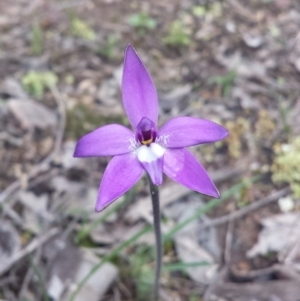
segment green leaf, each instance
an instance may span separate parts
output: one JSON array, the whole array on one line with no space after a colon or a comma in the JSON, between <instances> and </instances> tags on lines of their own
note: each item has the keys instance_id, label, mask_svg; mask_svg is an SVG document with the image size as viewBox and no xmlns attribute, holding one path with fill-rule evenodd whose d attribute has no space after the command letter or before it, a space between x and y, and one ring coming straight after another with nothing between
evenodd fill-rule
<instances>
[{"instance_id":1,"label":"green leaf","mask_svg":"<svg viewBox=\"0 0 300 301\"><path fill-rule=\"evenodd\" d=\"M22 84L24 88L29 94L38 98L41 98L44 94L45 89L48 88L55 86L57 84L58 80L57 76L52 72L48 71L42 72L38 71L34 71L30 70L22 79Z\"/></svg>"},{"instance_id":2,"label":"green leaf","mask_svg":"<svg viewBox=\"0 0 300 301\"><path fill-rule=\"evenodd\" d=\"M164 43L168 45L175 46L188 46L191 42L190 33L188 28L184 25L182 21L178 20L172 22L171 26L170 26L168 34L163 40Z\"/></svg>"},{"instance_id":3,"label":"green leaf","mask_svg":"<svg viewBox=\"0 0 300 301\"><path fill-rule=\"evenodd\" d=\"M96 36L96 35L92 28L86 23L82 20L74 16L72 16L71 19L71 31L72 35L88 40L95 40Z\"/></svg>"},{"instance_id":4,"label":"green leaf","mask_svg":"<svg viewBox=\"0 0 300 301\"><path fill-rule=\"evenodd\" d=\"M195 16L199 17L204 16L207 12L206 8L203 6L195 6L192 8L192 12Z\"/></svg>"},{"instance_id":5,"label":"green leaf","mask_svg":"<svg viewBox=\"0 0 300 301\"><path fill-rule=\"evenodd\" d=\"M44 37L43 32L39 24L36 24L32 29L31 46L31 50L33 54L37 56L42 54L43 50L43 43Z\"/></svg>"},{"instance_id":6,"label":"green leaf","mask_svg":"<svg viewBox=\"0 0 300 301\"><path fill-rule=\"evenodd\" d=\"M157 23L155 19L149 17L146 12L139 12L141 13L131 15L128 20L128 22L132 27L137 28L137 29L141 35L142 34L145 33L146 30L151 30L155 28L157 24Z\"/></svg>"},{"instance_id":7,"label":"green leaf","mask_svg":"<svg viewBox=\"0 0 300 301\"><path fill-rule=\"evenodd\" d=\"M103 264L111 259L117 255L125 248L129 246L145 234L150 232L153 229L150 226L143 229L134 235L129 239L125 241L122 243L107 255L102 258L103 259L99 261L99 263L94 266L91 270L82 280L78 285L76 289L69 299L69 301L74 301L75 298L78 293L83 287L90 278L98 269L102 267Z\"/></svg>"},{"instance_id":8,"label":"green leaf","mask_svg":"<svg viewBox=\"0 0 300 301\"><path fill-rule=\"evenodd\" d=\"M91 232L101 224L107 220L112 214L118 211L122 208L130 201L131 201L135 193L135 189L133 187L125 196L124 200L120 203L110 209L111 210L107 209L106 214L101 217L98 219L88 224L82 226L79 230L75 238L75 243L79 243L88 236L89 236Z\"/></svg>"},{"instance_id":9,"label":"green leaf","mask_svg":"<svg viewBox=\"0 0 300 301\"><path fill-rule=\"evenodd\" d=\"M170 272L175 271L184 271L188 268L190 268L202 266L207 266L211 265L211 263L205 262L192 262L188 263L181 262L177 263L176 263L164 265L163 269Z\"/></svg>"},{"instance_id":10,"label":"green leaf","mask_svg":"<svg viewBox=\"0 0 300 301\"><path fill-rule=\"evenodd\" d=\"M225 76L217 76L210 78L209 82L218 84L222 89L223 96L228 97L230 96L231 90L235 80L236 76L236 72L234 70L230 70Z\"/></svg>"},{"instance_id":11,"label":"green leaf","mask_svg":"<svg viewBox=\"0 0 300 301\"><path fill-rule=\"evenodd\" d=\"M197 210L196 211L192 216L185 220L180 223L176 224L165 236L164 234L164 240L167 240L172 238L176 233L187 225L210 211L214 208L226 201L227 199L246 187L253 184L254 182L260 178L260 176L257 176L245 181L243 181L235 185L234 186L223 193L221 198L219 199L212 199L202 207Z\"/></svg>"}]
</instances>

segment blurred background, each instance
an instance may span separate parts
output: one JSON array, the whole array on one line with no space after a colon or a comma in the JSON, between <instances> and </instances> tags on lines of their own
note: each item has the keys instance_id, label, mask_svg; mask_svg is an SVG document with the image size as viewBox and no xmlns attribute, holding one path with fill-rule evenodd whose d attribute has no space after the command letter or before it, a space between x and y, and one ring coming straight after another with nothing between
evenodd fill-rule
<instances>
[{"instance_id":1,"label":"blurred background","mask_svg":"<svg viewBox=\"0 0 300 301\"><path fill-rule=\"evenodd\" d=\"M213 120L227 128L231 134L222 142L194 147L192 151L207 169L222 195L221 200L213 200L188 190L166 178L160 188L164 242L164 265L161 282L161 300L172 301L224 300L237 301L297 301L300 295L300 135L300 3L296 0L175 0L171 1L71 0L58 1L52 0L0 0L0 299L8 301L72 301L129 301L150 300L155 259L151 206L146 179L142 179L125 195L98 215L94 211L98 187L109 158L73 159L73 153L77 138L102 125L112 123L129 124L123 110L120 89L123 55L127 43L133 44L150 72L157 87L160 105L160 125L174 116L185 115Z\"/></svg>"}]
</instances>

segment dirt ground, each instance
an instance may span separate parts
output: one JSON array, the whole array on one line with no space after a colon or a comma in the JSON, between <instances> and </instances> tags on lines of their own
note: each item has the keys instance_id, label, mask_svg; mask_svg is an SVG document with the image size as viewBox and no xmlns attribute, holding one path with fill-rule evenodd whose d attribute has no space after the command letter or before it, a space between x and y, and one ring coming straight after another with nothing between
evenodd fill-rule
<instances>
[{"instance_id":1,"label":"dirt ground","mask_svg":"<svg viewBox=\"0 0 300 301\"><path fill-rule=\"evenodd\" d=\"M165 236L160 300L207 301L300 301L300 117L300 2L296 0L186 0L182 1L72 0L68 1L42 0L0 0L0 299L8 301L84 300L95 301L129 301L150 300L155 263L153 234L151 230L152 214L146 178L137 183L133 189L101 213L95 213L94 209L99 183L110 158L73 159L74 146L81 136L100 126L111 123L130 125L123 110L120 87L124 50L129 43L135 47L153 78L158 92L160 109L159 126L174 116L191 116L212 120L228 128L229 136L221 142L193 147L192 151L208 171L223 197L217 202L184 188L165 177L161 188L162 229Z\"/></svg>"}]
</instances>

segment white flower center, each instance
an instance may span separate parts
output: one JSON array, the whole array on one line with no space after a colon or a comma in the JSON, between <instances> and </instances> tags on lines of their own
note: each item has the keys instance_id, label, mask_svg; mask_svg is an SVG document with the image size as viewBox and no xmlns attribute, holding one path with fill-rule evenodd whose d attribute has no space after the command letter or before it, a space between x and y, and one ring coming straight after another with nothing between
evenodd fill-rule
<instances>
[{"instance_id":1,"label":"white flower center","mask_svg":"<svg viewBox=\"0 0 300 301\"><path fill-rule=\"evenodd\" d=\"M165 148L156 143L151 143L150 146L143 145L139 147L136 151L137 151L137 156L139 161L141 162L145 162L149 163L155 161L163 156L166 150L165 149Z\"/></svg>"}]
</instances>

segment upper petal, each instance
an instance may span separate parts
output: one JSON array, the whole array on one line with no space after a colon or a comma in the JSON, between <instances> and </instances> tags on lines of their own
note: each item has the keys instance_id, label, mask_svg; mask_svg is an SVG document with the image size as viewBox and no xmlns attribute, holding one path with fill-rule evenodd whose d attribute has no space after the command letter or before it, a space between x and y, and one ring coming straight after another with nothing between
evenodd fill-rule
<instances>
[{"instance_id":1,"label":"upper petal","mask_svg":"<svg viewBox=\"0 0 300 301\"><path fill-rule=\"evenodd\" d=\"M166 174L175 181L180 183L188 188L196 191L203 194L218 198L220 197L220 195L214 184L203 167L189 151L183 148L181 149L167 149L164 155L164 165L163 169Z\"/></svg>"},{"instance_id":2,"label":"upper petal","mask_svg":"<svg viewBox=\"0 0 300 301\"><path fill-rule=\"evenodd\" d=\"M116 124L112 124L101 127L86 135L81 138L77 143L74 154L74 157L86 157L105 156L118 155L127 153L134 148L135 141L135 137L133 132L127 128L121 125Z\"/></svg>"},{"instance_id":3,"label":"upper petal","mask_svg":"<svg viewBox=\"0 0 300 301\"><path fill-rule=\"evenodd\" d=\"M131 45L128 45L125 52L122 86L122 94L124 107L127 115L132 126L135 128L142 118L146 117L153 121L157 125L158 113L158 102L157 93L150 75L135 50Z\"/></svg>"},{"instance_id":4,"label":"upper petal","mask_svg":"<svg viewBox=\"0 0 300 301\"><path fill-rule=\"evenodd\" d=\"M215 142L224 138L228 135L228 131L223 127L213 122L208 120L195 118L191 117L177 117L168 121L159 131L159 143L167 147L174 148L178 148L190 146L205 143Z\"/></svg>"},{"instance_id":5,"label":"upper petal","mask_svg":"<svg viewBox=\"0 0 300 301\"><path fill-rule=\"evenodd\" d=\"M96 207L96 212L100 211L122 195L127 191L139 180L142 175L144 171L143 167L137 159L130 153L122 155L113 157L109 163L105 171L100 185Z\"/></svg>"}]
</instances>

